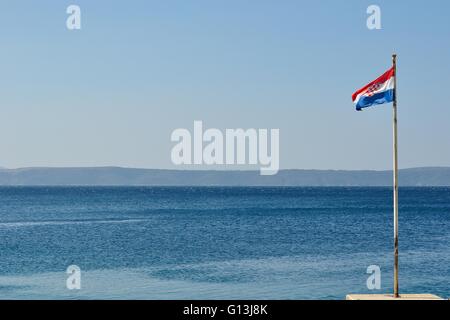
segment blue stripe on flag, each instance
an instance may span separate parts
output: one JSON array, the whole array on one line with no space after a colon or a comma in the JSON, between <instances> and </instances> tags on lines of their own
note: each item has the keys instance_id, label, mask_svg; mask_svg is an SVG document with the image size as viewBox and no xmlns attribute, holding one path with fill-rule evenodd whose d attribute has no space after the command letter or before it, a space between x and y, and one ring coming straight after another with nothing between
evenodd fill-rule
<instances>
[{"instance_id":1,"label":"blue stripe on flag","mask_svg":"<svg viewBox=\"0 0 450 320\"><path fill-rule=\"evenodd\" d=\"M392 89L385 91L374 95L369 97L370 96L362 96L359 100L356 105L356 110L360 111L364 108L366 108L375 105L393 102L394 98L394 91L395 90Z\"/></svg>"}]
</instances>

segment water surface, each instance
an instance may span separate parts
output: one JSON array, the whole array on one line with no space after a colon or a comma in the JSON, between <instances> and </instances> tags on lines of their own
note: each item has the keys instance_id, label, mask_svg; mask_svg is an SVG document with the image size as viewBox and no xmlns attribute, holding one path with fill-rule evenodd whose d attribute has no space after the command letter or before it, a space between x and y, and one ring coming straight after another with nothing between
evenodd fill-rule
<instances>
[{"instance_id":1,"label":"water surface","mask_svg":"<svg viewBox=\"0 0 450 320\"><path fill-rule=\"evenodd\" d=\"M393 237L392 220L392 192L390 188L341 188L175 187L0 187L0 297L10 299L24 298L29 299L270 299L343 299L347 293L368 293L366 268L370 265L380 265L382 272L382 289L371 293L392 292ZM400 188L400 289L406 293L433 293L448 297L450 290L450 188ZM82 270L82 290L76 291L66 289L66 267L76 263Z\"/></svg>"}]
</instances>

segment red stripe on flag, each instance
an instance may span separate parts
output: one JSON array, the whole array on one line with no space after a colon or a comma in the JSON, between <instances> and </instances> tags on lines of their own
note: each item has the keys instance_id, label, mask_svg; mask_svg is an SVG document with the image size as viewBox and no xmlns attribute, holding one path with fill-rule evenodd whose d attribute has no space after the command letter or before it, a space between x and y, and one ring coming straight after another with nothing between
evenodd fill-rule
<instances>
[{"instance_id":1,"label":"red stripe on flag","mask_svg":"<svg viewBox=\"0 0 450 320\"><path fill-rule=\"evenodd\" d=\"M365 86L357 91L352 95L352 101L355 101L357 96L361 93L367 90L368 88L377 83L383 83L387 81L392 77L394 76L395 70L394 72L394 67L393 67L390 69L378 78Z\"/></svg>"}]
</instances>

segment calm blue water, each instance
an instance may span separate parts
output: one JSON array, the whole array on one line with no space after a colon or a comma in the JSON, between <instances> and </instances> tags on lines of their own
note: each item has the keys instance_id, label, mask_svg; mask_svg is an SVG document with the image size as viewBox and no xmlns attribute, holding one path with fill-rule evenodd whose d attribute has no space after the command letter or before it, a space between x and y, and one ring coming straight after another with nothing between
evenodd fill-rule
<instances>
[{"instance_id":1,"label":"calm blue water","mask_svg":"<svg viewBox=\"0 0 450 320\"><path fill-rule=\"evenodd\" d=\"M383 293L392 291L392 193L390 188L242 188L66 187L0 187L0 298L57 299L97 298L111 299L343 299L347 293L370 293L366 286L368 265L380 265L382 290L371 293ZM400 288L403 293L433 293L450 297L450 188L400 188ZM77 264L82 270L80 291L66 289L66 267Z\"/></svg>"}]
</instances>

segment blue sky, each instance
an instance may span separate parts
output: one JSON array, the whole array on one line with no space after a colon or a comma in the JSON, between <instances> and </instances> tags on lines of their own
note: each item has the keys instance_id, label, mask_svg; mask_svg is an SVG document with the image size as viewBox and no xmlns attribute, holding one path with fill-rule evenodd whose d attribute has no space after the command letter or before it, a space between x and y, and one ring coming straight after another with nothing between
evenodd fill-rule
<instances>
[{"instance_id":1,"label":"blue sky","mask_svg":"<svg viewBox=\"0 0 450 320\"><path fill-rule=\"evenodd\" d=\"M399 54L398 69L399 136L400 167L431 166L450 166L450 61L450 2L445 0L415 1L334 1L330 0L308 1L205 1L0 1L0 151L0 167L44 166L97 166L110 165L152 168L174 168L170 159L170 133L177 128L192 128L194 120L202 120L207 128L280 128L280 162L282 168L351 169L391 169L391 105L385 105L356 113L351 101L351 93L389 69L393 50ZM82 31L66 30L66 6L78 4L82 11ZM368 31L366 8L372 4L380 5L382 12L382 30Z\"/></svg>"}]
</instances>

